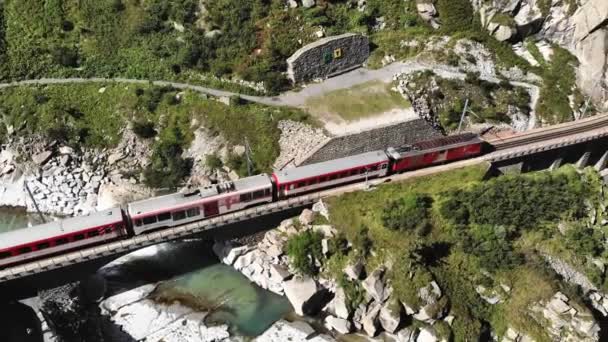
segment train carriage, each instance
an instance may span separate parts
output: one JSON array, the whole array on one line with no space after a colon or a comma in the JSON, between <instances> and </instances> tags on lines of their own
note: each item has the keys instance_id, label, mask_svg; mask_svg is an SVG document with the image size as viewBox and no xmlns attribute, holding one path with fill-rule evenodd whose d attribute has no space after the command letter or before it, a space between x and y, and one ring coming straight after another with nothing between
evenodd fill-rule
<instances>
[{"instance_id":1,"label":"train carriage","mask_svg":"<svg viewBox=\"0 0 608 342\"><path fill-rule=\"evenodd\" d=\"M374 151L353 156L298 167L276 172L272 175L275 185L278 198L283 198L351 182L359 181L369 178L384 177L388 171L389 159L387 155L384 151Z\"/></svg>"},{"instance_id":2,"label":"train carriage","mask_svg":"<svg viewBox=\"0 0 608 342\"><path fill-rule=\"evenodd\" d=\"M399 148L388 148L387 153L393 160L391 168L391 172L396 173L430 166L477 156L481 154L484 141L474 134L470 133L460 134L461 135L449 136L421 142Z\"/></svg>"},{"instance_id":3,"label":"train carriage","mask_svg":"<svg viewBox=\"0 0 608 342\"><path fill-rule=\"evenodd\" d=\"M184 224L242 209L259 204L272 202L272 184L268 175L262 174L230 182L211 186L187 193L177 193L130 203L128 207L128 212L131 218L134 234L138 235L152 230Z\"/></svg>"},{"instance_id":4,"label":"train carriage","mask_svg":"<svg viewBox=\"0 0 608 342\"><path fill-rule=\"evenodd\" d=\"M82 248L115 240L127 235L127 228L120 208L113 208L87 215L71 218L7 232L0 234L0 267L32 260L68 251Z\"/></svg>"}]
</instances>

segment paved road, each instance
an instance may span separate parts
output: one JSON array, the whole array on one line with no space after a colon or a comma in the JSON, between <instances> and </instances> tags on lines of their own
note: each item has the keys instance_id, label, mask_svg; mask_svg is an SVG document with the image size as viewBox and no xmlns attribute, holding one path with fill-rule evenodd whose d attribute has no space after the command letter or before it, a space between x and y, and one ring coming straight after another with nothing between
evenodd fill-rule
<instances>
[{"instance_id":1,"label":"paved road","mask_svg":"<svg viewBox=\"0 0 608 342\"><path fill-rule=\"evenodd\" d=\"M249 101L266 105L277 106L288 106L299 107L304 105L309 98L320 96L332 91L349 88L359 84L377 80L385 82L391 81L394 75L401 73L412 73L418 71L431 70L441 77L463 79L467 76L456 68L441 65L427 64L413 61L411 62L396 62L379 69L372 70L363 68L357 69L317 83L311 84L298 91L290 91L275 97L268 97L245 95L233 92L184 83L167 81L156 81L122 78L47 78L19 81L0 84L0 89L14 86L29 85L70 84L85 83L106 83L111 82L135 84L152 84L160 86L171 86L178 89L185 89L214 96L238 96ZM534 111L540 90L536 85L520 82L510 82L514 85L524 87L529 90L532 100L530 106ZM482 77L482 79L496 83L501 82L497 77ZM535 116L532 110L531 119L531 127L535 122Z\"/></svg>"}]
</instances>

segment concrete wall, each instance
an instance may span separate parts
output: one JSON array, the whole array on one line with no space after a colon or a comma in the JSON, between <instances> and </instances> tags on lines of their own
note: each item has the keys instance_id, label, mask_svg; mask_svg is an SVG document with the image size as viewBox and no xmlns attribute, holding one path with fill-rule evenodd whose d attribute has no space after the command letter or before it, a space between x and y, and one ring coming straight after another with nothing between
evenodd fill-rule
<instances>
[{"instance_id":1,"label":"concrete wall","mask_svg":"<svg viewBox=\"0 0 608 342\"><path fill-rule=\"evenodd\" d=\"M439 132L435 130L422 118L413 120L374 129L354 134L337 137L332 139L301 162L300 165L304 165L349 156L355 154L361 153L409 144L442 136Z\"/></svg>"},{"instance_id":2,"label":"concrete wall","mask_svg":"<svg viewBox=\"0 0 608 342\"><path fill-rule=\"evenodd\" d=\"M363 64L369 56L369 41L367 37L358 34L348 33L342 35L324 38L305 46L300 49L287 59L288 69L287 73L292 82L297 83L311 80L317 78L325 78L338 73L346 71L359 66ZM338 50L340 56L333 56Z\"/></svg>"}]
</instances>

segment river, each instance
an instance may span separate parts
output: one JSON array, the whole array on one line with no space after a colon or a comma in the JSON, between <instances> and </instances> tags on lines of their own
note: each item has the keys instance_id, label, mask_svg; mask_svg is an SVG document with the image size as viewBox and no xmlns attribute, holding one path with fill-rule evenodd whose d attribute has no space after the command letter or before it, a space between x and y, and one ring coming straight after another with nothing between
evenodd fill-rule
<instances>
[{"instance_id":1,"label":"river","mask_svg":"<svg viewBox=\"0 0 608 342\"><path fill-rule=\"evenodd\" d=\"M145 284L158 283L159 286L153 297L160 302L170 302L177 300L199 311L211 312L205 319L205 324L228 324L233 335L252 337L260 334L276 321L292 313L293 309L287 299L260 288L231 267L221 264L213 253L209 241L191 240L161 244L144 249L118 259L96 272L104 282L105 293L104 298L126 291ZM0 212L0 232L21 228L40 223L40 217L36 215L28 215L23 211L3 208Z\"/></svg>"}]
</instances>

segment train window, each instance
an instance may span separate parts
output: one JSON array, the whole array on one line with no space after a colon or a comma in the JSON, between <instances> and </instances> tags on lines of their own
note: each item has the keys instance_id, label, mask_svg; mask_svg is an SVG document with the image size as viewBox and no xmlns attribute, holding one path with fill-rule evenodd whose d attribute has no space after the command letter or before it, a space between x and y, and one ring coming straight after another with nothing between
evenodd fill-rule
<instances>
[{"instance_id":1,"label":"train window","mask_svg":"<svg viewBox=\"0 0 608 342\"><path fill-rule=\"evenodd\" d=\"M61 245L68 243L68 239L66 238L61 238L54 240L54 242L56 246Z\"/></svg>"},{"instance_id":2,"label":"train window","mask_svg":"<svg viewBox=\"0 0 608 342\"><path fill-rule=\"evenodd\" d=\"M171 213L169 212L165 212L167 213L162 213L157 216L157 218L159 222L162 221L170 220L171 218Z\"/></svg>"},{"instance_id":3,"label":"train window","mask_svg":"<svg viewBox=\"0 0 608 342\"><path fill-rule=\"evenodd\" d=\"M299 182L297 186L299 188L305 187L306 186L306 182Z\"/></svg>"},{"instance_id":4,"label":"train window","mask_svg":"<svg viewBox=\"0 0 608 342\"><path fill-rule=\"evenodd\" d=\"M320 183L328 181L327 180L327 176L323 176L319 178L319 181Z\"/></svg>"},{"instance_id":5,"label":"train window","mask_svg":"<svg viewBox=\"0 0 608 342\"><path fill-rule=\"evenodd\" d=\"M349 176L349 173L347 172L343 172L340 176L341 178L345 178Z\"/></svg>"},{"instance_id":6,"label":"train window","mask_svg":"<svg viewBox=\"0 0 608 342\"><path fill-rule=\"evenodd\" d=\"M141 219L137 219L136 221L135 219L135 226L140 226L142 225L142 221Z\"/></svg>"},{"instance_id":7,"label":"train window","mask_svg":"<svg viewBox=\"0 0 608 342\"><path fill-rule=\"evenodd\" d=\"M9 257L12 256L11 252L6 251L4 252L0 252L0 259L4 259Z\"/></svg>"},{"instance_id":8,"label":"train window","mask_svg":"<svg viewBox=\"0 0 608 342\"><path fill-rule=\"evenodd\" d=\"M48 242L45 242L37 244L36 248L37 250L41 250L46 249L50 247L50 244Z\"/></svg>"},{"instance_id":9,"label":"train window","mask_svg":"<svg viewBox=\"0 0 608 342\"><path fill-rule=\"evenodd\" d=\"M250 193L245 193L240 195L240 202L248 202L252 200L252 194Z\"/></svg>"},{"instance_id":10,"label":"train window","mask_svg":"<svg viewBox=\"0 0 608 342\"><path fill-rule=\"evenodd\" d=\"M22 247L18 249L19 253L20 254L24 254L28 253L32 251L32 248L28 246L24 247Z\"/></svg>"},{"instance_id":11,"label":"train window","mask_svg":"<svg viewBox=\"0 0 608 342\"><path fill-rule=\"evenodd\" d=\"M187 216L190 217L199 216L200 214L200 209L197 207L193 208L191 208L186 211Z\"/></svg>"},{"instance_id":12,"label":"train window","mask_svg":"<svg viewBox=\"0 0 608 342\"><path fill-rule=\"evenodd\" d=\"M377 171L378 169L378 165L375 165L370 167L370 171Z\"/></svg>"},{"instance_id":13,"label":"train window","mask_svg":"<svg viewBox=\"0 0 608 342\"><path fill-rule=\"evenodd\" d=\"M87 234L88 237L94 237L99 236L99 231L97 230L92 230L94 231L89 231Z\"/></svg>"},{"instance_id":14,"label":"train window","mask_svg":"<svg viewBox=\"0 0 608 342\"><path fill-rule=\"evenodd\" d=\"M329 179L330 180L334 180L338 178L338 175L336 174L334 174L330 176Z\"/></svg>"},{"instance_id":15,"label":"train window","mask_svg":"<svg viewBox=\"0 0 608 342\"><path fill-rule=\"evenodd\" d=\"M73 236L73 240L75 241L79 241L84 239L85 238L84 234L77 234Z\"/></svg>"},{"instance_id":16,"label":"train window","mask_svg":"<svg viewBox=\"0 0 608 342\"><path fill-rule=\"evenodd\" d=\"M351 177L353 175L357 175L359 172L359 170L355 169L351 170L350 173Z\"/></svg>"},{"instance_id":17,"label":"train window","mask_svg":"<svg viewBox=\"0 0 608 342\"><path fill-rule=\"evenodd\" d=\"M176 221L181 220L186 218L186 212L184 211L177 211L172 213L173 220Z\"/></svg>"},{"instance_id":18,"label":"train window","mask_svg":"<svg viewBox=\"0 0 608 342\"><path fill-rule=\"evenodd\" d=\"M265 192L265 196L270 196L271 194L271 189L266 189Z\"/></svg>"},{"instance_id":19,"label":"train window","mask_svg":"<svg viewBox=\"0 0 608 342\"><path fill-rule=\"evenodd\" d=\"M106 227L104 230L104 234L108 234L112 233L113 229L113 227ZM117 229L119 229L118 226Z\"/></svg>"},{"instance_id":20,"label":"train window","mask_svg":"<svg viewBox=\"0 0 608 342\"><path fill-rule=\"evenodd\" d=\"M386 169L388 166L388 164L382 164L381 168L384 169Z\"/></svg>"},{"instance_id":21,"label":"train window","mask_svg":"<svg viewBox=\"0 0 608 342\"><path fill-rule=\"evenodd\" d=\"M264 191L262 190L258 190L253 193L253 197L254 199L258 199L264 197Z\"/></svg>"},{"instance_id":22,"label":"train window","mask_svg":"<svg viewBox=\"0 0 608 342\"><path fill-rule=\"evenodd\" d=\"M360 170L359 168L359 173L361 174L365 174L367 171L367 169L365 168L361 168Z\"/></svg>"},{"instance_id":23,"label":"train window","mask_svg":"<svg viewBox=\"0 0 608 342\"><path fill-rule=\"evenodd\" d=\"M156 223L157 221L156 216L148 216L143 218L143 224L147 224L145 225Z\"/></svg>"}]
</instances>

